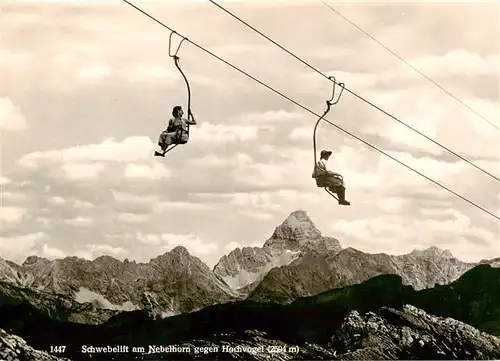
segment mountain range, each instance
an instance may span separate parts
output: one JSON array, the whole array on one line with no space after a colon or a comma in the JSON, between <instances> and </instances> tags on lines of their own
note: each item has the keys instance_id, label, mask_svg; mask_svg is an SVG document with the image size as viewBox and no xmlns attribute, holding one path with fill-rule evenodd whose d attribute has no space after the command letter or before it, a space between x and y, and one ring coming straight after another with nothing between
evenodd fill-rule
<instances>
[{"instance_id":1,"label":"mountain range","mask_svg":"<svg viewBox=\"0 0 500 361\"><path fill-rule=\"evenodd\" d=\"M0 258L0 329L0 350L10 342L23 351L27 346L10 333L23 337L31 346L47 351L50 344L66 344L72 359L88 359L77 350L83 343L93 345L116 344L177 344L183 347L206 344L215 347L220 344L267 346L281 344L303 350L293 358L337 358L341 352L341 359L386 358L412 358L412 353L438 359L441 351L452 358L488 358L500 349L496 335L500 335L500 268L500 258L473 263L459 261L448 251L433 247L403 255L371 254L343 247L337 239L323 236L305 212L298 210L290 214L260 247L237 248L221 258L212 270L181 245L145 263L102 256L92 261L71 257L54 260L31 256L21 265ZM470 345L466 354L453 339L453 335L460 335L459 342ZM147 359L151 356L133 354L122 359ZM285 360L291 354L282 352L280 357ZM453 323L439 317L453 317ZM32 330L44 328L43 335ZM196 355L177 354L190 359ZM100 356L94 354L92 359L105 359ZM486 314L492 321L484 320ZM475 342L471 335L479 337Z\"/></svg>"},{"instance_id":2,"label":"mountain range","mask_svg":"<svg viewBox=\"0 0 500 361\"><path fill-rule=\"evenodd\" d=\"M21 336L30 346L40 350L49 351L52 345L66 345L64 356L72 360L110 360L110 354L95 352L100 347L129 346L128 350L120 349L119 360L228 359L264 360L267 352L254 353L248 347L274 352L275 359L499 359L500 353L500 269L485 265L478 265L450 284L418 291L412 287L404 285L401 277L396 275L381 275L359 284L330 290L314 296L300 298L288 304L261 302L246 300L210 306L198 311L154 320L143 310L121 312L98 326L64 321L67 311L62 308L50 316L25 302L14 305L3 305L0 309L0 327L10 333ZM149 347L169 349L169 352L148 353ZM82 344L94 348L92 353L82 353ZM202 354L203 347L212 347L209 354ZM0 334L0 342L9 335Z\"/></svg>"},{"instance_id":3,"label":"mountain range","mask_svg":"<svg viewBox=\"0 0 500 361\"><path fill-rule=\"evenodd\" d=\"M22 265L0 259L0 280L18 286L65 296L79 303L91 302L96 308L114 311L128 311L146 309L153 316L160 318L197 310L211 305L245 299L288 303L299 297L311 296L330 289L360 283L380 274L395 274L402 277L404 284L412 286L418 290L450 283L478 264L463 262L457 259L448 251L432 247L425 250L417 250L405 255L370 254L350 248L343 248L337 239L323 236L304 210L299 210L291 213L274 231L269 239L264 242L262 247L250 247L238 248L223 256L212 270L199 259L189 254L186 248L179 246L145 263L139 263L126 259L122 262L109 256L102 256L92 261L73 257L51 260L35 256L28 257ZM496 259L482 262L498 266L500 262Z\"/></svg>"}]
</instances>

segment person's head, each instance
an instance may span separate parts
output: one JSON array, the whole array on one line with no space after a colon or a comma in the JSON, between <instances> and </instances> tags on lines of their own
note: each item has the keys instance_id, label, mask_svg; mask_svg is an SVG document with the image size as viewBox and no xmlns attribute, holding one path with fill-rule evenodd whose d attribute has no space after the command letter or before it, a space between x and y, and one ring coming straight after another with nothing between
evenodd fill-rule
<instances>
[{"instance_id":1,"label":"person's head","mask_svg":"<svg viewBox=\"0 0 500 361\"><path fill-rule=\"evenodd\" d=\"M332 153L332 151L322 150L320 154L321 159L325 159L328 160Z\"/></svg>"},{"instance_id":2,"label":"person's head","mask_svg":"<svg viewBox=\"0 0 500 361\"><path fill-rule=\"evenodd\" d=\"M175 106L173 109L172 113L173 117L178 118L178 117L182 117L183 113L182 107L180 106Z\"/></svg>"}]
</instances>

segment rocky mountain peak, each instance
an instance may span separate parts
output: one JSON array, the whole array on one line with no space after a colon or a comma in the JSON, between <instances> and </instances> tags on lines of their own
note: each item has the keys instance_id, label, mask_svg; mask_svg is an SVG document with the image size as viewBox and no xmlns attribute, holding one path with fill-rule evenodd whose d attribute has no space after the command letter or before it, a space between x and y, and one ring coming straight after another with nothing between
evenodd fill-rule
<instances>
[{"instance_id":1,"label":"rocky mountain peak","mask_svg":"<svg viewBox=\"0 0 500 361\"><path fill-rule=\"evenodd\" d=\"M443 250L435 246L431 246L431 247L421 250L414 250L409 254L411 255L419 257L432 258L445 258L449 259L454 258L453 254L448 250Z\"/></svg>"},{"instance_id":2,"label":"rocky mountain peak","mask_svg":"<svg viewBox=\"0 0 500 361\"><path fill-rule=\"evenodd\" d=\"M304 210L298 210L293 212L284 220L282 224L276 227L270 239L265 242L264 247L283 246L287 249L292 250L299 250L301 245L306 241L308 241L321 238L321 232L317 229L315 225Z\"/></svg>"},{"instance_id":3,"label":"rocky mountain peak","mask_svg":"<svg viewBox=\"0 0 500 361\"><path fill-rule=\"evenodd\" d=\"M168 251L163 254L156 257L150 260L150 264L164 261L165 262L170 262L174 260L178 261L185 260L194 259L195 257L191 255L187 249L185 247L181 246L177 246L172 249Z\"/></svg>"},{"instance_id":4,"label":"rocky mountain peak","mask_svg":"<svg viewBox=\"0 0 500 361\"><path fill-rule=\"evenodd\" d=\"M28 266L33 265L39 263L47 263L51 262L47 259L42 257L34 256L36 255L31 255L30 257L29 255L23 263L22 266Z\"/></svg>"},{"instance_id":5,"label":"rocky mountain peak","mask_svg":"<svg viewBox=\"0 0 500 361\"><path fill-rule=\"evenodd\" d=\"M192 256L184 246L177 246L164 254L150 260L149 265L158 271L160 269L178 277L186 277L194 274L195 273L205 275L207 278L212 273L211 269L202 261L198 257Z\"/></svg>"},{"instance_id":6,"label":"rocky mountain peak","mask_svg":"<svg viewBox=\"0 0 500 361\"><path fill-rule=\"evenodd\" d=\"M121 263L120 261L108 255L104 255L97 257L93 262L97 264L114 264ZM79 260L78 258L77 260Z\"/></svg>"},{"instance_id":7,"label":"rocky mountain peak","mask_svg":"<svg viewBox=\"0 0 500 361\"><path fill-rule=\"evenodd\" d=\"M190 256L189 251L183 246L180 245L175 247L169 252L176 255L187 257Z\"/></svg>"},{"instance_id":8,"label":"rocky mountain peak","mask_svg":"<svg viewBox=\"0 0 500 361\"><path fill-rule=\"evenodd\" d=\"M92 261L71 257L51 261L34 256L28 257L23 266L18 266L19 271L9 267L6 262L0 262L0 279L35 289L61 294L80 303L90 303L99 309L122 310L146 309L153 314L165 317L222 302L227 302L235 299L237 295L198 258L189 254L185 247L179 246L145 263L138 263L130 260L122 261L110 256L101 256Z\"/></svg>"},{"instance_id":9,"label":"rocky mountain peak","mask_svg":"<svg viewBox=\"0 0 500 361\"><path fill-rule=\"evenodd\" d=\"M500 257L496 257L498 258L488 259L484 259L479 262L479 264L488 264L492 267L500 268Z\"/></svg>"},{"instance_id":10,"label":"rocky mountain peak","mask_svg":"<svg viewBox=\"0 0 500 361\"><path fill-rule=\"evenodd\" d=\"M338 240L330 237L323 237L320 232L304 210L298 210L291 213L274 231L271 237L264 243L263 247L249 247L237 248L221 258L214 268L214 272L234 289L248 291L247 286L253 287L273 268L289 265L309 253L322 254L339 252L342 248Z\"/></svg>"}]
</instances>

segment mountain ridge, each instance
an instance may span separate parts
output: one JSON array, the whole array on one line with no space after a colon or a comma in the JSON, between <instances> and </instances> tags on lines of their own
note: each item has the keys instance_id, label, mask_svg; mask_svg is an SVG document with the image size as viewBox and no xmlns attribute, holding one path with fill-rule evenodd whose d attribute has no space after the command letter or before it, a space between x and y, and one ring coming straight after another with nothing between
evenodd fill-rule
<instances>
[{"instance_id":1,"label":"mountain ridge","mask_svg":"<svg viewBox=\"0 0 500 361\"><path fill-rule=\"evenodd\" d=\"M106 254L91 261L72 256L53 260L31 255L20 265L0 260L0 280L20 286L67 296L81 303L90 302L102 308L124 311L131 311L137 309L145 309L157 317L164 317L201 308L211 304L230 301L238 298L238 294L232 290L199 259L190 255L186 247L178 246L172 250L153 258L147 264L128 260L120 261Z\"/></svg>"},{"instance_id":2,"label":"mountain ridge","mask_svg":"<svg viewBox=\"0 0 500 361\"><path fill-rule=\"evenodd\" d=\"M442 250L433 246L423 250L415 250L403 255L373 254L362 252L351 247L343 248L336 238L323 236L304 210L296 210L277 226L261 247L249 247L237 248L220 258L219 262L211 269L200 259L191 255L184 246L178 246L145 262L126 259L122 262L108 255L102 255L91 261L72 256L54 260L29 255L21 265L0 258L0 280L21 286L62 294L84 304L90 302L96 307L117 311L128 311L144 309L156 317L168 317L181 313L194 311L207 306L246 298L257 301L266 301L270 300L288 303L300 297L311 296L329 289L360 283L372 277L382 274L400 274L405 283L419 289L431 288L436 284L449 284L465 272L478 264L490 264L500 267L500 258L473 263L463 262L455 258L449 250Z\"/></svg>"},{"instance_id":3,"label":"mountain ridge","mask_svg":"<svg viewBox=\"0 0 500 361\"><path fill-rule=\"evenodd\" d=\"M480 264L451 284L418 291L404 285L401 277L396 275L380 275L360 284L330 290L316 296L300 298L290 304L262 303L246 300L210 306L195 312L154 320L145 311L133 311L117 314L101 325L87 325L56 321L48 316L40 315L31 305L23 304L0 308L0 327L23 338L33 347L42 351L54 344L68 344L66 356L74 360L94 359L103 360L110 355L100 354L81 354L81 345L177 345L182 346L205 345L220 346L224 344L241 345L252 343L256 345L281 345L298 346L304 353L297 355L287 355L288 359L409 359L415 356L434 359L488 359L500 357L500 269ZM121 360L142 359L193 359L192 355L164 354L138 356L129 354L119 355ZM233 355L199 355L205 359L237 359L243 355L237 353ZM245 354L250 359L265 359L259 358ZM42 334L36 329L44 329Z\"/></svg>"}]
</instances>

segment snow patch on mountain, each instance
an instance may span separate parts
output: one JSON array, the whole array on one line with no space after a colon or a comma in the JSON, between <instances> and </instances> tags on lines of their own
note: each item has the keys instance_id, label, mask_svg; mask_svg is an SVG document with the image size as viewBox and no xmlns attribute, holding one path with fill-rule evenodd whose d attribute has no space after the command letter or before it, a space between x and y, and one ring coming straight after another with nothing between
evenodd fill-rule
<instances>
[{"instance_id":1,"label":"snow patch on mountain","mask_svg":"<svg viewBox=\"0 0 500 361\"><path fill-rule=\"evenodd\" d=\"M291 213L274 231L269 239L260 247L251 247L237 248L228 254L222 257L214 268L214 273L225 281L232 289L241 289L262 280L268 272L273 269L289 265L309 252L316 252L321 253L329 251L340 251L342 248L336 239L328 237L323 237L305 211L299 210Z\"/></svg>"},{"instance_id":2,"label":"snow patch on mountain","mask_svg":"<svg viewBox=\"0 0 500 361\"><path fill-rule=\"evenodd\" d=\"M99 304L103 308L114 310L123 311L133 311L141 308L129 301L127 301L120 305L113 304L102 295L92 291L84 287L80 287L78 292L76 292L74 298L76 302L83 303L87 303Z\"/></svg>"},{"instance_id":3,"label":"snow patch on mountain","mask_svg":"<svg viewBox=\"0 0 500 361\"><path fill-rule=\"evenodd\" d=\"M235 275L220 276L231 288L237 290L242 288L253 283L262 279L262 275L266 273L272 269L272 268L284 266L289 264L299 257L300 253L299 251L286 250L284 253L277 255L269 260L269 262L265 264L257 271L251 272L241 267L239 273L233 274Z\"/></svg>"}]
</instances>

